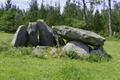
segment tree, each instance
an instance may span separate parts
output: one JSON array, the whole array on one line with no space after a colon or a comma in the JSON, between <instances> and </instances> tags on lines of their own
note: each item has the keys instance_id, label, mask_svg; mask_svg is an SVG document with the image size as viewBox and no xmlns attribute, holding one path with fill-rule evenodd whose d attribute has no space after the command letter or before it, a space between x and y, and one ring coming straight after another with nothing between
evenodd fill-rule
<instances>
[{"instance_id":1,"label":"tree","mask_svg":"<svg viewBox=\"0 0 120 80\"><path fill-rule=\"evenodd\" d=\"M5 6L5 10L4 8L3 14L0 18L0 30L7 32L15 32L18 27L18 26L23 24L22 13L22 11L14 5L11 4L11 0L8 0L6 5Z\"/></svg>"},{"instance_id":2,"label":"tree","mask_svg":"<svg viewBox=\"0 0 120 80\"><path fill-rule=\"evenodd\" d=\"M85 0L82 0L83 4L83 11L84 15L83 20L84 18L86 29L87 27L87 19L86 8L86 4Z\"/></svg>"},{"instance_id":3,"label":"tree","mask_svg":"<svg viewBox=\"0 0 120 80\"><path fill-rule=\"evenodd\" d=\"M0 17L2 17L4 12L4 8L2 3L1 5L0 12Z\"/></svg>"},{"instance_id":4,"label":"tree","mask_svg":"<svg viewBox=\"0 0 120 80\"><path fill-rule=\"evenodd\" d=\"M10 8L12 9L8 9L7 11L4 11L4 13L2 17L0 19L0 30L7 32L15 32L19 25L22 25L22 17L21 17L19 12L17 10L19 9Z\"/></svg>"},{"instance_id":5,"label":"tree","mask_svg":"<svg viewBox=\"0 0 120 80\"><path fill-rule=\"evenodd\" d=\"M108 0L109 9L108 13L109 19L109 37L111 37L113 33L112 30L112 18L111 5L111 0Z\"/></svg>"},{"instance_id":6,"label":"tree","mask_svg":"<svg viewBox=\"0 0 120 80\"><path fill-rule=\"evenodd\" d=\"M103 20L102 16L101 15L98 10L95 12L94 19L94 26L93 30L98 33L104 31Z\"/></svg>"},{"instance_id":7,"label":"tree","mask_svg":"<svg viewBox=\"0 0 120 80\"><path fill-rule=\"evenodd\" d=\"M42 2L39 12L40 13L39 16L40 19L44 19L45 21L47 14L46 9L44 5L44 0L42 0Z\"/></svg>"},{"instance_id":8,"label":"tree","mask_svg":"<svg viewBox=\"0 0 120 80\"><path fill-rule=\"evenodd\" d=\"M63 15L64 17L73 18L80 18L81 17L81 13L79 12L81 12L79 7L74 3L69 3L67 2L64 8Z\"/></svg>"},{"instance_id":9,"label":"tree","mask_svg":"<svg viewBox=\"0 0 120 80\"><path fill-rule=\"evenodd\" d=\"M82 20L83 16L82 18L82 11L80 6L75 3L75 1L71 3L70 0L68 0L66 3L65 8L64 6L63 16L68 19L68 18L71 19L69 18L73 19L71 18Z\"/></svg>"},{"instance_id":10,"label":"tree","mask_svg":"<svg viewBox=\"0 0 120 80\"><path fill-rule=\"evenodd\" d=\"M47 13L46 22L47 22L49 26L56 25L57 25L61 22L60 21L61 16L57 7L49 6L48 5L47 11L48 15Z\"/></svg>"},{"instance_id":11,"label":"tree","mask_svg":"<svg viewBox=\"0 0 120 80\"><path fill-rule=\"evenodd\" d=\"M62 15L64 18L64 24L67 25L75 27L77 27L81 28L82 26L82 29L85 23L83 21L83 17L82 10L79 4L79 3L78 1L78 6L75 1L71 2L69 1L71 0L67 0L66 4L64 8L63 14Z\"/></svg>"},{"instance_id":12,"label":"tree","mask_svg":"<svg viewBox=\"0 0 120 80\"><path fill-rule=\"evenodd\" d=\"M6 10L10 9L12 6L11 0L7 0L6 5L5 3Z\"/></svg>"},{"instance_id":13,"label":"tree","mask_svg":"<svg viewBox=\"0 0 120 80\"><path fill-rule=\"evenodd\" d=\"M120 35L120 2L115 2L112 12L112 30L115 31L113 32L117 34L119 33ZM116 34L114 34L114 35L115 35Z\"/></svg>"},{"instance_id":14,"label":"tree","mask_svg":"<svg viewBox=\"0 0 120 80\"><path fill-rule=\"evenodd\" d=\"M115 4L114 5L114 9L120 10L120 2L116 3L118 2L114 2Z\"/></svg>"},{"instance_id":15,"label":"tree","mask_svg":"<svg viewBox=\"0 0 120 80\"><path fill-rule=\"evenodd\" d=\"M38 18L38 12L39 10L37 0L31 0L30 4L30 8L28 14L28 19L31 21L36 21Z\"/></svg>"}]
</instances>

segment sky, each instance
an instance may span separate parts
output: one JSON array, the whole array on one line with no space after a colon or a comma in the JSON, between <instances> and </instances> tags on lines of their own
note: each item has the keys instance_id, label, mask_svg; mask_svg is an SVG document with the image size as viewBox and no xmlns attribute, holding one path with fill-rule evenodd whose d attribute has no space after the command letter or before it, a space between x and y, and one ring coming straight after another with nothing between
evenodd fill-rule
<instances>
[{"instance_id":1,"label":"sky","mask_svg":"<svg viewBox=\"0 0 120 80\"><path fill-rule=\"evenodd\" d=\"M13 5L14 4L21 9L23 9L27 10L29 7L30 0L12 0ZM51 4L51 0L44 0L44 4L49 4L54 6L56 1L57 3L59 0L52 0L52 2ZM62 12L64 7L64 6L67 0L60 0L61 9ZM5 4L6 0L0 0L0 4ZM102 7L102 5L98 6L97 5L96 9L101 9ZM42 1L43 0L38 0L38 1L39 7L40 5ZM106 0L106 4L107 2L109 0ZM116 1L120 1L120 0L115 0ZM78 0L80 1L82 0ZM113 1L115 1L113 0L111 0ZM86 0L86 1L87 1L88 0Z\"/></svg>"},{"instance_id":2,"label":"sky","mask_svg":"<svg viewBox=\"0 0 120 80\"><path fill-rule=\"evenodd\" d=\"M12 0L12 3L19 7L21 9L25 9L26 11L29 7L30 0ZM59 0L52 0L52 4L51 4L51 0L44 0L44 4L48 4L53 5L54 7L56 1L57 3ZM60 1L61 8L62 10L67 0L60 0ZM0 4L4 4L6 1L7 0L0 0ZM39 7L40 5L42 1L43 0L38 0L38 1Z\"/></svg>"}]
</instances>

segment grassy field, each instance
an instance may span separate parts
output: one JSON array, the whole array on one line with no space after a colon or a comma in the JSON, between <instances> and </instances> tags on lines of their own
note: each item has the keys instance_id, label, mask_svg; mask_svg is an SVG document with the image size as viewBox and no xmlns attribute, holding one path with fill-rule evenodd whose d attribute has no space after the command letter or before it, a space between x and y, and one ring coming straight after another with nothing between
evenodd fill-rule
<instances>
[{"instance_id":1,"label":"grassy field","mask_svg":"<svg viewBox=\"0 0 120 80\"><path fill-rule=\"evenodd\" d=\"M113 41L108 40L110 41L106 41L105 46L104 46L106 50L112 57L112 59L108 62L103 62L97 63L93 62L93 63L85 61L75 60L73 58L73 60L66 58L52 58L42 59L30 56L31 55L25 55L17 56L8 54L10 55L4 54L4 52L0 54L0 80L120 80L120 41L116 41L112 40ZM10 43L12 36L11 34L3 33L1 31L0 36L0 46L3 46L7 44L10 45Z\"/></svg>"}]
</instances>

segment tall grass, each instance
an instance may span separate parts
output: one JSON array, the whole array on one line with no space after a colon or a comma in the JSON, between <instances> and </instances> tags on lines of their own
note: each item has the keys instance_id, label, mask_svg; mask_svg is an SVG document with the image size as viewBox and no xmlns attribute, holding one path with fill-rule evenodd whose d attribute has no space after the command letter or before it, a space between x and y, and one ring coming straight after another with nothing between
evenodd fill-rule
<instances>
[{"instance_id":1,"label":"tall grass","mask_svg":"<svg viewBox=\"0 0 120 80\"><path fill-rule=\"evenodd\" d=\"M61 49L58 49L56 53L60 53L58 54L60 55L56 54L55 58L50 55L47 56L47 59L43 59L36 57L32 56L31 54L34 49L35 48L28 47L27 49L26 47L22 48L15 48L10 45L12 34L1 33L3 34L1 35L0 36L2 39L0 37L0 80L120 80L120 67L120 41L113 41L115 40L110 41L106 41L104 48L112 57L112 59L111 60L107 62L108 61L97 63L99 62L94 62L84 61L86 60L81 61L80 59L72 59L65 57L56 57L62 55L61 54ZM51 49L52 48L45 48L46 53L50 53ZM5 36L2 36L3 35ZM4 39L6 40L3 40ZM96 59L96 56L95 57Z\"/></svg>"}]
</instances>

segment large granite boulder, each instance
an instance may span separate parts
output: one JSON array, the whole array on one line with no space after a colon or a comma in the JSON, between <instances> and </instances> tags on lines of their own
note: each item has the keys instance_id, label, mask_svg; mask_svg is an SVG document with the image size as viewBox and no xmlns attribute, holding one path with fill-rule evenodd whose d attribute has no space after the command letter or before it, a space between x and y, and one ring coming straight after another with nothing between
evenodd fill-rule
<instances>
[{"instance_id":1,"label":"large granite boulder","mask_svg":"<svg viewBox=\"0 0 120 80\"><path fill-rule=\"evenodd\" d=\"M75 54L75 52L78 56L91 53L89 51L89 47L83 43L81 42L75 41L71 41L67 43L63 48L63 52L68 53L66 54L71 54L71 52L74 52L72 54Z\"/></svg>"},{"instance_id":2,"label":"large granite boulder","mask_svg":"<svg viewBox=\"0 0 120 80\"><path fill-rule=\"evenodd\" d=\"M22 26L19 26L14 36L12 41L12 45L15 47L27 46L27 44L29 36L27 31L24 25L20 25Z\"/></svg>"},{"instance_id":3,"label":"large granite boulder","mask_svg":"<svg viewBox=\"0 0 120 80\"><path fill-rule=\"evenodd\" d=\"M29 38L29 44L32 46L37 46L39 42L38 37L37 24L36 22L30 22L28 26L28 30Z\"/></svg>"},{"instance_id":4,"label":"large granite boulder","mask_svg":"<svg viewBox=\"0 0 120 80\"><path fill-rule=\"evenodd\" d=\"M50 28L43 20L39 20L37 21L37 25L39 32L39 44L43 46L52 46L56 45L56 42L54 37L53 34L52 28Z\"/></svg>"},{"instance_id":5,"label":"large granite boulder","mask_svg":"<svg viewBox=\"0 0 120 80\"><path fill-rule=\"evenodd\" d=\"M89 44L95 46L100 46L104 45L105 38L101 36L96 34L96 33L89 31L76 28L74 28L67 26L53 26L52 29L53 27L53 31L57 33L57 34L70 41L74 40L79 41L81 41L87 44Z\"/></svg>"}]
</instances>

